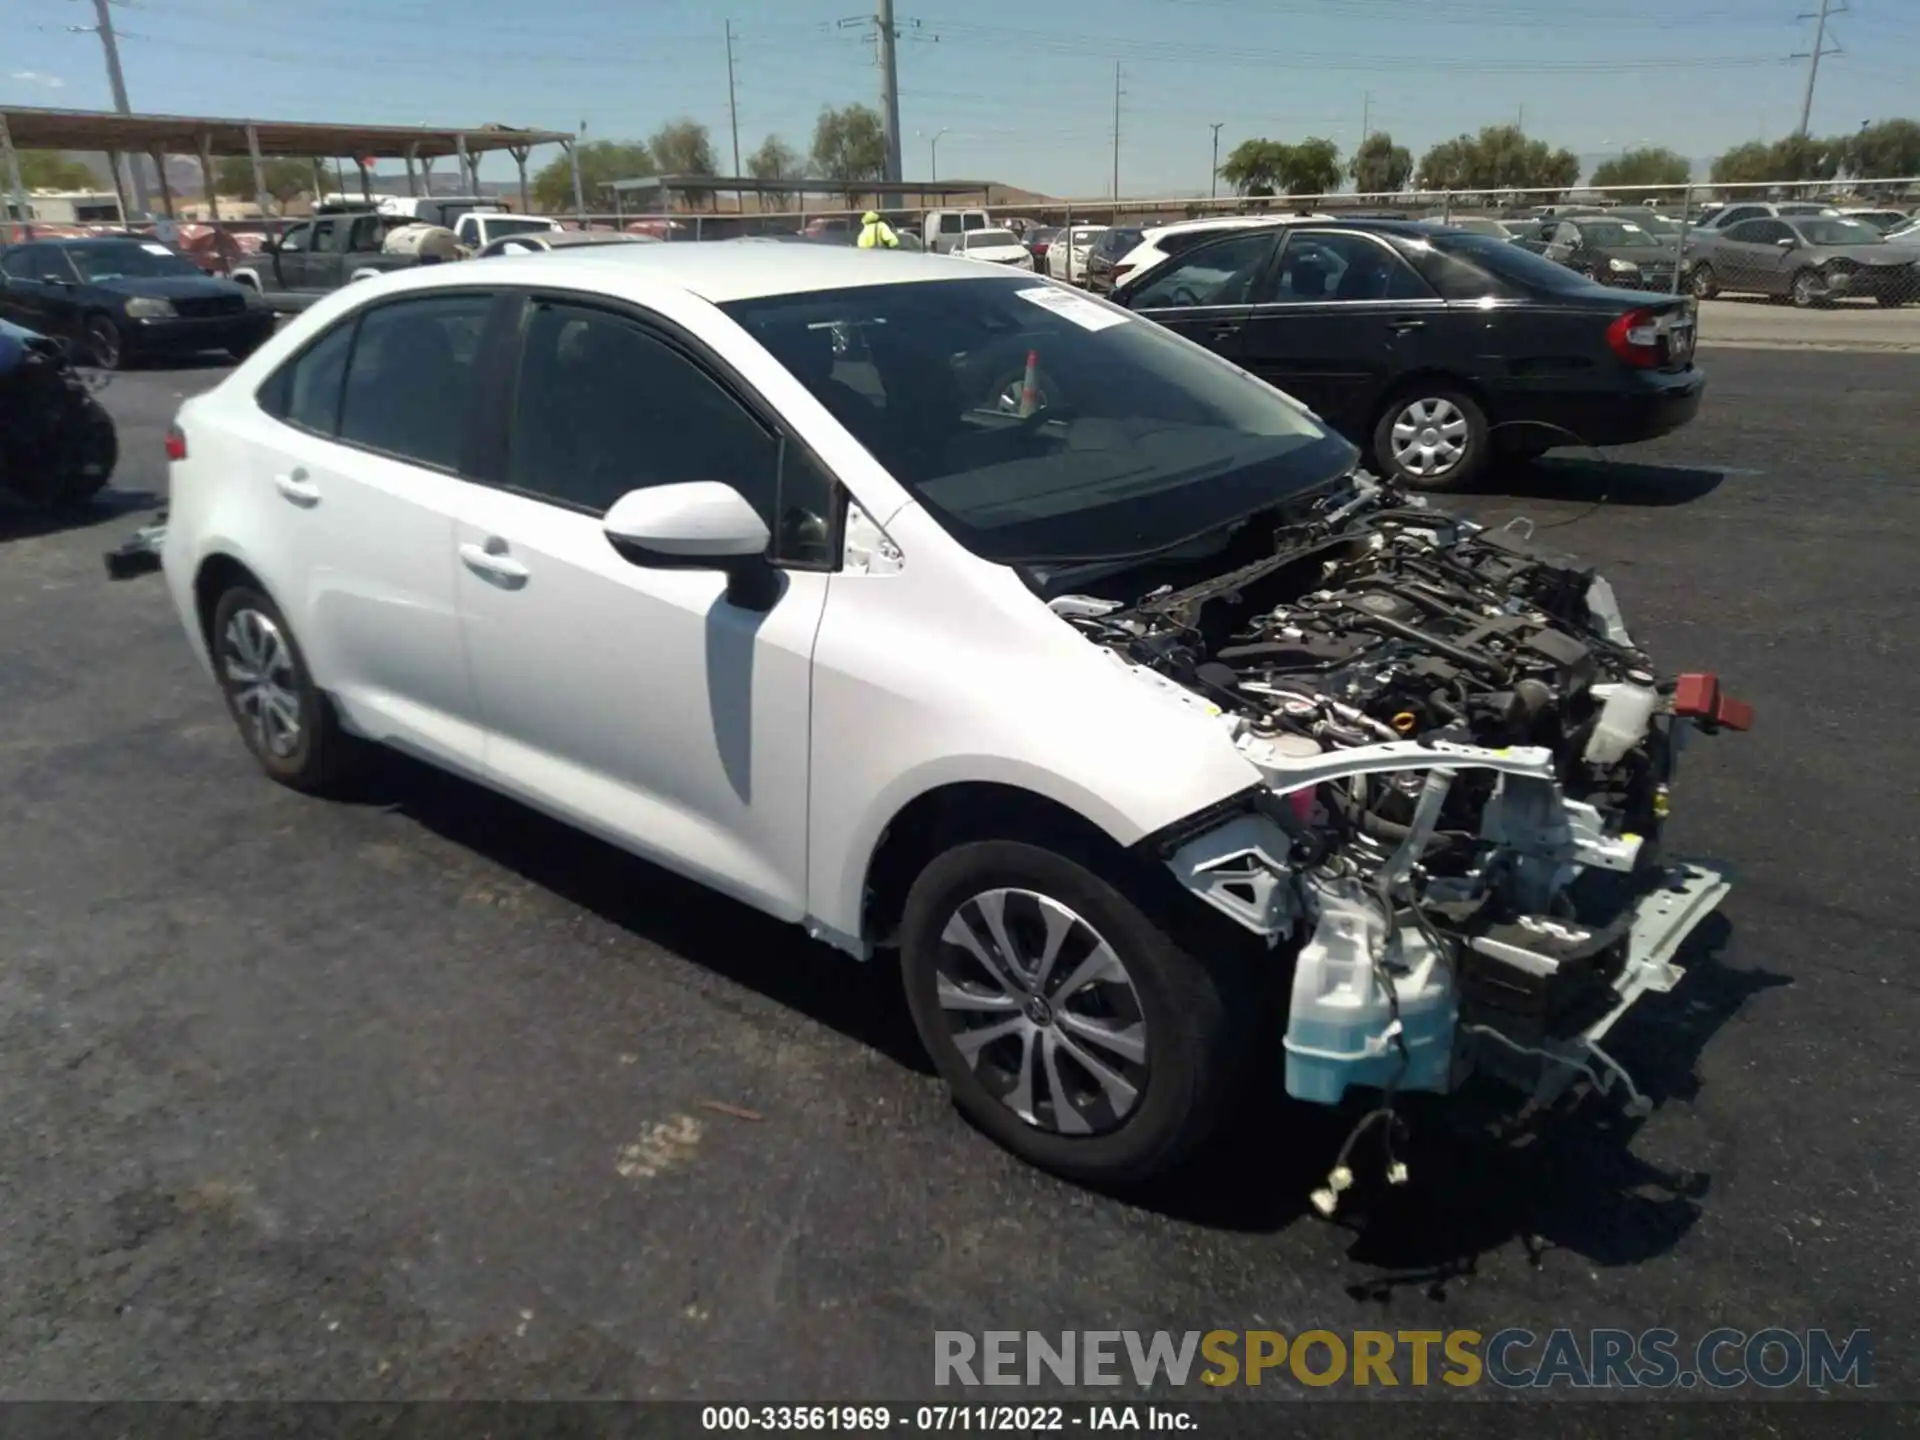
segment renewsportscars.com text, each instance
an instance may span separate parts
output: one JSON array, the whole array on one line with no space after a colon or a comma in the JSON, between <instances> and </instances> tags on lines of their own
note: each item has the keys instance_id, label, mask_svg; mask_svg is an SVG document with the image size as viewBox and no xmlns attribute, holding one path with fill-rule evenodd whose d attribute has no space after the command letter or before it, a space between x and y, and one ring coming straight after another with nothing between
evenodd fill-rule
<instances>
[{"instance_id":1,"label":"renewsportscars.com text","mask_svg":"<svg viewBox=\"0 0 1920 1440\"><path fill-rule=\"evenodd\" d=\"M1306 1331L1291 1336L1277 1331L935 1332L934 1384L959 1387L1044 1385L1257 1387L1264 1383L1362 1387L1489 1386L1506 1389L1601 1389L1864 1388L1872 1385L1870 1332L1764 1328L1750 1332L1728 1326L1687 1341L1673 1330L1555 1329L1542 1334L1518 1327L1487 1333L1472 1330Z\"/></svg>"}]
</instances>

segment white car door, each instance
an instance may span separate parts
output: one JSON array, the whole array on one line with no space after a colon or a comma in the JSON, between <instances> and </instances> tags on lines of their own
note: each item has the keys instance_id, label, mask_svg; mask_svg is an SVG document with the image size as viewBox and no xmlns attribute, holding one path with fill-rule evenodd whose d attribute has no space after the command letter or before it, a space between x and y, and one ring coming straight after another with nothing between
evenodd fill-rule
<instances>
[{"instance_id":1,"label":"white car door","mask_svg":"<svg viewBox=\"0 0 1920 1440\"><path fill-rule=\"evenodd\" d=\"M408 298L364 308L344 318L278 370L260 391L259 423L246 436L258 494L275 516L265 528L283 551L263 573L299 637L318 682L341 704L355 730L465 770L477 770L482 755L472 685L462 651L454 581L454 518L470 485L460 476L478 391L478 352L493 296L462 291Z\"/></svg>"},{"instance_id":2,"label":"white car door","mask_svg":"<svg viewBox=\"0 0 1920 1440\"><path fill-rule=\"evenodd\" d=\"M472 492L457 527L457 583L465 640L487 736L486 764L493 783L619 844L791 921L805 914L811 656L827 590L824 498L805 523L780 526L777 515L807 508L797 445L781 473L788 447L682 343L636 314L578 299L530 297L511 393L502 395L497 485ZM765 611L735 606L719 570L643 568L617 554L600 519L622 494L647 486L697 480L727 482L756 505L781 544L813 543L818 555L782 553L781 593Z\"/></svg>"}]
</instances>

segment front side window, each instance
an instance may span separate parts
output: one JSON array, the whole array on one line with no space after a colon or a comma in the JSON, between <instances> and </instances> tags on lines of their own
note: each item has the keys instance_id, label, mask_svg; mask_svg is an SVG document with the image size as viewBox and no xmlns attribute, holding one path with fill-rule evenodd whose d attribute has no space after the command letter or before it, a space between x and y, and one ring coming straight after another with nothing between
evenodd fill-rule
<instances>
[{"instance_id":1,"label":"front side window","mask_svg":"<svg viewBox=\"0 0 1920 1440\"><path fill-rule=\"evenodd\" d=\"M682 353L634 321L587 307L539 300L531 307L519 370L506 478L511 488L596 515L606 512L623 494L636 489L681 482L721 481L737 489L775 530L779 442L722 387Z\"/></svg>"},{"instance_id":2,"label":"front side window","mask_svg":"<svg viewBox=\"0 0 1920 1440\"><path fill-rule=\"evenodd\" d=\"M1273 285L1274 299L1281 302L1405 300L1433 298L1433 293L1397 254L1370 236L1359 233L1295 232L1288 238ZM1479 236L1470 236L1487 244L1505 244Z\"/></svg>"},{"instance_id":3,"label":"front side window","mask_svg":"<svg viewBox=\"0 0 1920 1440\"><path fill-rule=\"evenodd\" d=\"M341 249L342 224L335 220L323 220L315 223L311 243L312 250L317 253L335 253Z\"/></svg>"},{"instance_id":4,"label":"front side window","mask_svg":"<svg viewBox=\"0 0 1920 1440\"><path fill-rule=\"evenodd\" d=\"M1146 555L1291 501L1348 472L1356 452L1281 393L1187 344L1156 324L1029 277L994 276L743 299L722 306L965 546L985 559L1039 565Z\"/></svg>"},{"instance_id":5,"label":"front side window","mask_svg":"<svg viewBox=\"0 0 1920 1440\"><path fill-rule=\"evenodd\" d=\"M967 231L983 230L987 228L987 218L984 214L976 213L968 213L963 216L963 228Z\"/></svg>"},{"instance_id":6,"label":"front side window","mask_svg":"<svg viewBox=\"0 0 1920 1440\"><path fill-rule=\"evenodd\" d=\"M1770 222L1762 220L1751 220L1738 222L1726 228L1724 232L1726 240L1736 243L1764 243L1767 239L1767 233Z\"/></svg>"},{"instance_id":7,"label":"front side window","mask_svg":"<svg viewBox=\"0 0 1920 1440\"><path fill-rule=\"evenodd\" d=\"M292 227L283 234L279 243L279 250L290 253L298 253L306 251L310 246L313 228L311 224L303 224Z\"/></svg>"},{"instance_id":8,"label":"front side window","mask_svg":"<svg viewBox=\"0 0 1920 1440\"><path fill-rule=\"evenodd\" d=\"M1796 219L1787 229L1797 232L1800 238L1810 245L1823 246L1843 245L1847 246L1884 244L1884 238L1878 229L1860 220L1843 217Z\"/></svg>"},{"instance_id":9,"label":"front side window","mask_svg":"<svg viewBox=\"0 0 1920 1440\"><path fill-rule=\"evenodd\" d=\"M35 246L24 246L7 252L0 260L0 268L11 278L30 281L41 281L47 272L46 253L53 247Z\"/></svg>"},{"instance_id":10,"label":"front side window","mask_svg":"<svg viewBox=\"0 0 1920 1440\"><path fill-rule=\"evenodd\" d=\"M483 293L465 292L409 299L363 311L347 374L339 426L339 439L424 465L450 470L457 469L478 389L477 354L493 296Z\"/></svg>"},{"instance_id":11,"label":"front side window","mask_svg":"<svg viewBox=\"0 0 1920 1440\"><path fill-rule=\"evenodd\" d=\"M1141 310L1251 304L1256 284L1276 247L1277 237L1272 231L1254 231L1205 245L1176 260L1133 292L1129 307Z\"/></svg>"}]
</instances>

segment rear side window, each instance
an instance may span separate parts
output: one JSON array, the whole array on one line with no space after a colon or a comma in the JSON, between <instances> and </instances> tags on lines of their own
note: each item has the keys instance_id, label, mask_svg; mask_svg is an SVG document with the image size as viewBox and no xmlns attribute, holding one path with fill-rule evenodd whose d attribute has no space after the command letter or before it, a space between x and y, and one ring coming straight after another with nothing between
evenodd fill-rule
<instances>
[{"instance_id":1,"label":"rear side window","mask_svg":"<svg viewBox=\"0 0 1920 1440\"><path fill-rule=\"evenodd\" d=\"M944 234L958 233L961 228L961 217L953 213L947 213L940 216L939 233Z\"/></svg>"},{"instance_id":2,"label":"rear side window","mask_svg":"<svg viewBox=\"0 0 1920 1440\"><path fill-rule=\"evenodd\" d=\"M357 321L357 316L338 324L294 358L282 365L257 393L263 409L284 422L319 435L332 437L336 434L343 383Z\"/></svg>"},{"instance_id":3,"label":"rear side window","mask_svg":"<svg viewBox=\"0 0 1920 1440\"><path fill-rule=\"evenodd\" d=\"M988 228L988 217L982 213L973 212L963 215L963 226L965 230L970 231L980 230Z\"/></svg>"},{"instance_id":4,"label":"rear side window","mask_svg":"<svg viewBox=\"0 0 1920 1440\"><path fill-rule=\"evenodd\" d=\"M430 296L384 305L363 313L346 376L339 429L339 439L437 469L456 470L478 390L477 353L492 299L490 294L463 292L456 295Z\"/></svg>"}]
</instances>

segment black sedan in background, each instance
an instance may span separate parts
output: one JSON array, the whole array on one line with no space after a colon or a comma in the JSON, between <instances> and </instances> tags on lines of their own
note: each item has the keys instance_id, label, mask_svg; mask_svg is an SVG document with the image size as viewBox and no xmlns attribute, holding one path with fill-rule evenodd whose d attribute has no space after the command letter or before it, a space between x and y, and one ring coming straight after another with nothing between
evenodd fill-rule
<instances>
[{"instance_id":1,"label":"black sedan in background","mask_svg":"<svg viewBox=\"0 0 1920 1440\"><path fill-rule=\"evenodd\" d=\"M1677 240L1666 237L1649 224L1608 214L1567 218L1556 225L1545 251L1546 257L1592 279L1620 288L1672 291L1680 254Z\"/></svg>"},{"instance_id":2,"label":"black sedan in background","mask_svg":"<svg viewBox=\"0 0 1920 1440\"><path fill-rule=\"evenodd\" d=\"M1143 230L1135 227L1112 226L1102 231L1088 252L1086 272L1084 279L1086 288L1100 294L1110 293L1118 282L1127 277L1122 265L1125 256L1144 241Z\"/></svg>"},{"instance_id":3,"label":"black sedan in background","mask_svg":"<svg viewBox=\"0 0 1920 1440\"><path fill-rule=\"evenodd\" d=\"M110 370L134 358L221 350L241 360L273 334L275 318L257 292L229 280L208 275L172 249L154 240L112 238L39 240L0 248L0 317L68 344L75 357Z\"/></svg>"},{"instance_id":4,"label":"black sedan in background","mask_svg":"<svg viewBox=\"0 0 1920 1440\"><path fill-rule=\"evenodd\" d=\"M1300 401L1362 449L1370 469L1417 489L1444 490L1467 485L1495 452L1532 456L1558 446L1631 444L1677 430L1696 415L1707 382L1694 363L1695 315L1692 299L1612 289L1500 238L1408 222L1282 220L1220 236L1126 280L1113 300L1204 345Z\"/></svg>"}]
</instances>

